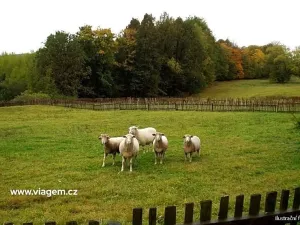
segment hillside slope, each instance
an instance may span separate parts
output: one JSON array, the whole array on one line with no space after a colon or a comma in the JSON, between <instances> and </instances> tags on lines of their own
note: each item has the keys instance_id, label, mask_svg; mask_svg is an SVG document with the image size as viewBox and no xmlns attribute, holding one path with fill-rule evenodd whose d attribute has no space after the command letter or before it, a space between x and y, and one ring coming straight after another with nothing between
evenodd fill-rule
<instances>
[{"instance_id":1,"label":"hillside slope","mask_svg":"<svg viewBox=\"0 0 300 225\"><path fill-rule=\"evenodd\" d=\"M300 79L294 76L289 83L283 84L270 83L270 80L242 80L228 81L216 82L212 85L204 90L199 94L193 96L193 97L210 98L216 98L220 99L229 98L240 98L263 97L269 97L273 96L280 97L278 96L289 97L293 97L300 96Z\"/></svg>"}]
</instances>

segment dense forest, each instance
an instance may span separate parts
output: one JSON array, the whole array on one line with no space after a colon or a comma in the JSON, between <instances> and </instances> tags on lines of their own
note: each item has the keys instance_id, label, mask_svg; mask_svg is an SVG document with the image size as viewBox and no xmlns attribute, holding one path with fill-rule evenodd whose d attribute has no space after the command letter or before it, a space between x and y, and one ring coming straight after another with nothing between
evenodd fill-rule
<instances>
[{"instance_id":1,"label":"dense forest","mask_svg":"<svg viewBox=\"0 0 300 225\"><path fill-rule=\"evenodd\" d=\"M164 12L157 21L151 14L145 14L142 21L133 18L126 27L118 34L112 33L111 29L98 28L94 29L89 24L79 28L76 34L59 31L49 35L46 39L44 46L35 52L24 54L3 53L0 57L0 100L11 100L17 96L37 93L41 97L63 97L61 96L90 98L103 97L129 97L184 96L199 92L213 82L240 79L269 79L273 82L283 83L288 81L292 75L300 76L300 47L292 51L282 44L273 42L263 46L254 46L240 47L228 40L216 40L206 22L202 19L197 17L181 18L173 18Z\"/></svg>"}]
</instances>

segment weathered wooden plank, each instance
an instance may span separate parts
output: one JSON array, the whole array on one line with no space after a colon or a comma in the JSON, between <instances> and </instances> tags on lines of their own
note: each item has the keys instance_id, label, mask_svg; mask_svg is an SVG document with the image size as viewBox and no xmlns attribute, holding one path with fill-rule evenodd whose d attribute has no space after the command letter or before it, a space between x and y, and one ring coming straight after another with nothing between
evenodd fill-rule
<instances>
[{"instance_id":1,"label":"weathered wooden plank","mask_svg":"<svg viewBox=\"0 0 300 225\"><path fill-rule=\"evenodd\" d=\"M77 222L75 221L70 221L66 222L66 225L77 225Z\"/></svg>"},{"instance_id":2,"label":"weathered wooden plank","mask_svg":"<svg viewBox=\"0 0 300 225\"><path fill-rule=\"evenodd\" d=\"M249 214L250 216L254 216L259 214L260 209L261 195L262 194L255 194L251 195L250 201Z\"/></svg>"},{"instance_id":3,"label":"weathered wooden plank","mask_svg":"<svg viewBox=\"0 0 300 225\"><path fill-rule=\"evenodd\" d=\"M212 201L210 200L204 200L206 201L201 201L200 204L200 221L202 222L211 220L212 208Z\"/></svg>"},{"instance_id":4,"label":"weathered wooden plank","mask_svg":"<svg viewBox=\"0 0 300 225\"><path fill-rule=\"evenodd\" d=\"M299 209L300 205L300 187L299 187L295 189L294 194L293 206L291 207L294 209Z\"/></svg>"},{"instance_id":5,"label":"weathered wooden plank","mask_svg":"<svg viewBox=\"0 0 300 225\"><path fill-rule=\"evenodd\" d=\"M176 206L168 206L165 208L164 221L164 225L175 225L176 223Z\"/></svg>"},{"instance_id":6,"label":"weathered wooden plank","mask_svg":"<svg viewBox=\"0 0 300 225\"><path fill-rule=\"evenodd\" d=\"M132 225L142 225L142 219L143 209L141 208L134 208L133 210Z\"/></svg>"},{"instance_id":7,"label":"weathered wooden plank","mask_svg":"<svg viewBox=\"0 0 300 225\"><path fill-rule=\"evenodd\" d=\"M44 223L46 224L44 225L56 225L56 222L54 221L49 221Z\"/></svg>"},{"instance_id":8,"label":"weathered wooden plank","mask_svg":"<svg viewBox=\"0 0 300 225\"><path fill-rule=\"evenodd\" d=\"M226 196L222 197L220 201L220 205L218 217L221 220L226 219L228 215L229 203L229 196Z\"/></svg>"},{"instance_id":9,"label":"weathered wooden plank","mask_svg":"<svg viewBox=\"0 0 300 225\"><path fill-rule=\"evenodd\" d=\"M265 212L268 213L273 213L275 210L277 196L277 192L275 191L273 192L271 192L267 193L266 199L265 202Z\"/></svg>"},{"instance_id":10,"label":"weathered wooden plank","mask_svg":"<svg viewBox=\"0 0 300 225\"><path fill-rule=\"evenodd\" d=\"M238 195L240 196L236 196L235 208L234 217L239 218L237 217L241 217L243 213L244 199L244 195Z\"/></svg>"},{"instance_id":11,"label":"weathered wooden plank","mask_svg":"<svg viewBox=\"0 0 300 225\"><path fill-rule=\"evenodd\" d=\"M99 225L100 224L99 221L94 220L90 220L88 223L88 225Z\"/></svg>"},{"instance_id":12,"label":"weathered wooden plank","mask_svg":"<svg viewBox=\"0 0 300 225\"><path fill-rule=\"evenodd\" d=\"M281 194L280 209L279 207L280 211L286 211L288 207L289 196L290 192L289 190L282 190Z\"/></svg>"},{"instance_id":13,"label":"weathered wooden plank","mask_svg":"<svg viewBox=\"0 0 300 225\"><path fill-rule=\"evenodd\" d=\"M157 209L155 208L150 208L149 211L149 225L156 225L157 213Z\"/></svg>"},{"instance_id":14,"label":"weathered wooden plank","mask_svg":"<svg viewBox=\"0 0 300 225\"><path fill-rule=\"evenodd\" d=\"M193 221L194 205L194 203L186 203L185 206L185 214L184 223L187 224L192 223Z\"/></svg>"}]
</instances>

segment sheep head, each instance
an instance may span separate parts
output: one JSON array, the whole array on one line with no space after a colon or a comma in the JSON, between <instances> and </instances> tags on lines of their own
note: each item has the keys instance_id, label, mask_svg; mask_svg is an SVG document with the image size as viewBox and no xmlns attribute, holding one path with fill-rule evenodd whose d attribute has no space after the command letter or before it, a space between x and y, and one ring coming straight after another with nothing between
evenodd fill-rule
<instances>
[{"instance_id":1,"label":"sheep head","mask_svg":"<svg viewBox=\"0 0 300 225\"><path fill-rule=\"evenodd\" d=\"M110 138L109 135L105 134L101 134L99 137L99 140L101 140L102 144L106 144Z\"/></svg>"},{"instance_id":2,"label":"sheep head","mask_svg":"<svg viewBox=\"0 0 300 225\"><path fill-rule=\"evenodd\" d=\"M192 135L187 134L183 136L185 144L186 143L191 143L191 138L194 136Z\"/></svg>"},{"instance_id":3,"label":"sheep head","mask_svg":"<svg viewBox=\"0 0 300 225\"><path fill-rule=\"evenodd\" d=\"M133 138L135 138L135 135L129 133L129 134L123 136L125 139L125 144L129 145L133 143Z\"/></svg>"},{"instance_id":4,"label":"sheep head","mask_svg":"<svg viewBox=\"0 0 300 225\"><path fill-rule=\"evenodd\" d=\"M159 141L163 138L161 137L164 136L164 133L156 132L158 133L152 134L155 138L158 142Z\"/></svg>"},{"instance_id":5,"label":"sheep head","mask_svg":"<svg viewBox=\"0 0 300 225\"><path fill-rule=\"evenodd\" d=\"M129 128L129 134L131 134L136 135L138 127L136 126L132 126L130 127Z\"/></svg>"}]
</instances>

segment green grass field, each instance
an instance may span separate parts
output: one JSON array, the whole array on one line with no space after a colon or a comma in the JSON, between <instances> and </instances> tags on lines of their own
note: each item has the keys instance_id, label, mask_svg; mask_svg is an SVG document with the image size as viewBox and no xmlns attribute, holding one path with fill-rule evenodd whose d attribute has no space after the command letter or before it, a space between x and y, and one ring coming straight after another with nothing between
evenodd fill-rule
<instances>
[{"instance_id":1,"label":"green grass field","mask_svg":"<svg viewBox=\"0 0 300 225\"><path fill-rule=\"evenodd\" d=\"M291 81L285 84L280 84L272 83L268 80L240 80L220 82L214 82L212 86L208 87L199 94L194 96L199 96L202 98L216 98L220 99L231 98L240 98L263 97L289 97L300 96L300 78L292 77Z\"/></svg>"},{"instance_id":2,"label":"green grass field","mask_svg":"<svg viewBox=\"0 0 300 225\"><path fill-rule=\"evenodd\" d=\"M11 221L15 223L32 222L41 224L47 221L56 221L60 224L73 220L86 224L88 220L110 219L124 221L131 221L132 208L143 207L146 215L148 207L158 207L159 216L163 214L165 206L174 205L178 207L178 223L183 221L184 203L196 202L195 219L199 218L198 212L200 200L212 199L213 203L213 214L216 219L220 196L230 195L230 215L232 216L232 208L236 194L245 194L246 211L248 210L250 195L257 193L264 194L269 191L280 191L285 188L291 190L300 185L300 131L295 128L291 115L276 113L209 112L109 111L102 112L50 106L0 107L0 223ZM121 160L118 156L116 166L111 166L112 160L109 156L106 167L102 168L103 149L98 138L99 133L107 133L112 136L126 134L130 125L152 126L165 133L169 140L169 149L166 154L165 164L154 166L154 152L140 154L131 174L128 167L120 174ZM200 158L195 156L192 163L185 162L182 147L182 136L187 133L198 135L202 141L202 152ZM11 196L10 189L78 189L78 196Z\"/></svg>"}]
</instances>

